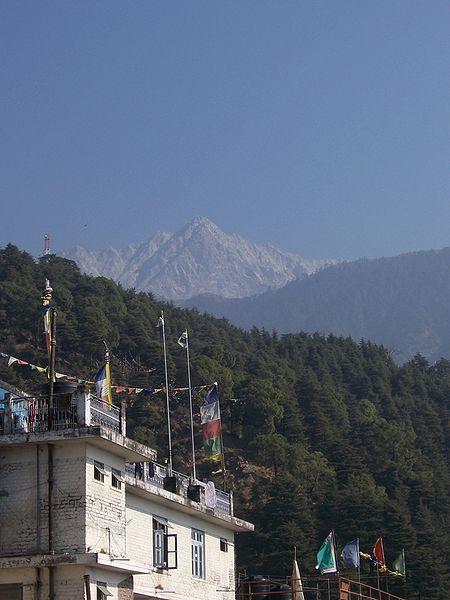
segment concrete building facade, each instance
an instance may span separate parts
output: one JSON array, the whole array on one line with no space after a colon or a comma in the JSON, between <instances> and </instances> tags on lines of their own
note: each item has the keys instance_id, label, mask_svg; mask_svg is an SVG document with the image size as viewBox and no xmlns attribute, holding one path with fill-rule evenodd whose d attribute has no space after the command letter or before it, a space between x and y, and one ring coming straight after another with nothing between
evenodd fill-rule
<instances>
[{"instance_id":1,"label":"concrete building facade","mask_svg":"<svg viewBox=\"0 0 450 600\"><path fill-rule=\"evenodd\" d=\"M157 464L155 451L126 437L124 415L115 407L101 403L79 387L56 397L50 411L44 398L34 398L9 391L0 406L0 600L142 600L150 598L172 600L232 600L235 587L235 533L252 531L253 525L234 517L231 495L215 489L211 483L193 482L178 474L167 474L165 468Z\"/></svg>"}]
</instances>

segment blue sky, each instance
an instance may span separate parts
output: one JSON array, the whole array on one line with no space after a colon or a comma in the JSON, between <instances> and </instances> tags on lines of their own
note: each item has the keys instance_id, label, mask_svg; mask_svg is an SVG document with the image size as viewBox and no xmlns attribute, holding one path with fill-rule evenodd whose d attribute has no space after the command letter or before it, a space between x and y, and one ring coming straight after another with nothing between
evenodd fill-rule
<instances>
[{"instance_id":1,"label":"blue sky","mask_svg":"<svg viewBox=\"0 0 450 600\"><path fill-rule=\"evenodd\" d=\"M269 242L310 258L377 256L450 245L450 82L450 4L444 1L390 0L295 1L229 0L45 2L3 0L0 4L0 126L1 130L0 167L1 246L10 241L39 254L43 232L50 231L55 251L78 243L91 249L142 241L158 230L176 230L197 215L207 216L228 232L237 232L257 242Z\"/></svg>"}]
</instances>

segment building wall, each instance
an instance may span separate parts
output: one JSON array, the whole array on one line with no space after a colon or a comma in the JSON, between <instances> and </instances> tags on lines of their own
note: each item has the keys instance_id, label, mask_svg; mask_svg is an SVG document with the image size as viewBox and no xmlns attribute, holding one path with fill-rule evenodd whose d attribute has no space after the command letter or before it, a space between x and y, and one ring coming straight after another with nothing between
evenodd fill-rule
<instances>
[{"instance_id":1,"label":"building wall","mask_svg":"<svg viewBox=\"0 0 450 600\"><path fill-rule=\"evenodd\" d=\"M49 590L49 575L48 568L44 567L39 569L29 568L0 569L0 584L18 583L23 585L23 600L35 600L38 598L45 600L48 598ZM85 598L84 593L84 567L77 565L59 565L54 568L54 589L55 597L59 600L81 600ZM38 587L38 578L41 584ZM91 597L95 600L96 594Z\"/></svg>"},{"instance_id":2,"label":"building wall","mask_svg":"<svg viewBox=\"0 0 450 600\"><path fill-rule=\"evenodd\" d=\"M113 595L108 597L111 600L133 600L133 577L127 574L94 568L89 568L85 571L90 577L90 587L92 600L96 600L97 596L97 583L102 582L106 584L108 591Z\"/></svg>"},{"instance_id":3,"label":"building wall","mask_svg":"<svg viewBox=\"0 0 450 600\"><path fill-rule=\"evenodd\" d=\"M125 484L123 483L120 491L111 486L111 469L114 468L124 473L125 464L123 459L92 445L88 444L86 448L86 548L88 552L100 552L123 558L127 552L126 541ZM106 473L103 484L94 479L94 461L98 461L104 464Z\"/></svg>"},{"instance_id":4,"label":"building wall","mask_svg":"<svg viewBox=\"0 0 450 600\"><path fill-rule=\"evenodd\" d=\"M29 444L25 446L0 448L0 555L6 556L31 554L47 552L49 547L48 524L48 445ZM85 452L83 443L53 444L53 495L52 504L54 551L59 552L82 551L84 547L85 491Z\"/></svg>"},{"instance_id":5,"label":"building wall","mask_svg":"<svg viewBox=\"0 0 450 600\"><path fill-rule=\"evenodd\" d=\"M233 595L230 591L218 591L222 588L234 589L234 549L233 532L214 524L209 523L194 515L183 513L142 497L127 492L126 508L128 556L133 560L153 564L153 515L168 519L168 533L177 533L178 549L178 569L160 571L153 568L150 575L134 575L135 589L154 594L155 586L162 586L164 591L174 592L191 600L230 600ZM205 532L205 554L206 580L201 580L192 576L191 555L191 531L192 527ZM221 552L220 547L220 538L225 538L228 542L228 552Z\"/></svg>"}]
</instances>

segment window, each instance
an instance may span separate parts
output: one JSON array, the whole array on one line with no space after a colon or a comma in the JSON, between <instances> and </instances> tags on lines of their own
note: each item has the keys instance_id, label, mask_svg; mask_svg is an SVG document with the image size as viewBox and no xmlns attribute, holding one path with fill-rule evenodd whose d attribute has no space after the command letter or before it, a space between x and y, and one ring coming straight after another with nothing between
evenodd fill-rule
<instances>
[{"instance_id":1,"label":"window","mask_svg":"<svg viewBox=\"0 0 450 600\"><path fill-rule=\"evenodd\" d=\"M166 560L165 562L166 548L167 524L157 518L153 518L153 566L162 569L166 568Z\"/></svg>"},{"instance_id":2,"label":"window","mask_svg":"<svg viewBox=\"0 0 450 600\"><path fill-rule=\"evenodd\" d=\"M94 480L95 480L102 483L104 482L105 474L104 464L100 462L96 461L94 461Z\"/></svg>"},{"instance_id":3,"label":"window","mask_svg":"<svg viewBox=\"0 0 450 600\"><path fill-rule=\"evenodd\" d=\"M23 596L23 588L21 584L0 584L0 600L22 600Z\"/></svg>"},{"instance_id":4,"label":"window","mask_svg":"<svg viewBox=\"0 0 450 600\"><path fill-rule=\"evenodd\" d=\"M111 486L116 489L119 490L122 488L123 478L121 471L113 468L111 471Z\"/></svg>"},{"instance_id":5,"label":"window","mask_svg":"<svg viewBox=\"0 0 450 600\"><path fill-rule=\"evenodd\" d=\"M223 552L228 552L228 540L224 538L221 538L220 541L220 550Z\"/></svg>"},{"instance_id":6,"label":"window","mask_svg":"<svg viewBox=\"0 0 450 600\"><path fill-rule=\"evenodd\" d=\"M192 575L198 578L205 579L205 535L203 531L192 529L191 532L191 546L192 568Z\"/></svg>"},{"instance_id":7,"label":"window","mask_svg":"<svg viewBox=\"0 0 450 600\"><path fill-rule=\"evenodd\" d=\"M168 529L169 525L165 519L155 516L153 519L153 566L160 569L177 569L177 534L168 534Z\"/></svg>"},{"instance_id":8,"label":"window","mask_svg":"<svg viewBox=\"0 0 450 600\"><path fill-rule=\"evenodd\" d=\"M99 582L98 580L97 585L97 600L107 600L108 597L113 595L107 588L107 584L104 582Z\"/></svg>"}]
</instances>

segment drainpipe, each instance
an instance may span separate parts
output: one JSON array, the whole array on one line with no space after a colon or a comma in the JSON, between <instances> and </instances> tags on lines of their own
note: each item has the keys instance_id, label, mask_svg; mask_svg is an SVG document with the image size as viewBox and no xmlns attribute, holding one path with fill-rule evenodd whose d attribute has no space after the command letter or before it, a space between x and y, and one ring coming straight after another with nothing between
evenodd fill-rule
<instances>
[{"instance_id":1,"label":"drainpipe","mask_svg":"<svg viewBox=\"0 0 450 600\"><path fill-rule=\"evenodd\" d=\"M40 490L40 457L39 446L40 445L36 444L36 538L37 552L41 554L41 510L40 503L41 505Z\"/></svg>"},{"instance_id":2,"label":"drainpipe","mask_svg":"<svg viewBox=\"0 0 450 600\"><path fill-rule=\"evenodd\" d=\"M90 578L90 574L86 574L88 575L84 575L84 582L86 594L86 600L91 600Z\"/></svg>"},{"instance_id":3,"label":"drainpipe","mask_svg":"<svg viewBox=\"0 0 450 600\"><path fill-rule=\"evenodd\" d=\"M54 474L53 467L53 447L51 444L47 444L48 462L47 461L48 470L48 552L50 555L54 554L54 543L53 520L52 502L53 498L53 478ZM49 600L55 600L54 587L54 566L48 566L49 580L49 594L48 596Z\"/></svg>"}]
</instances>

